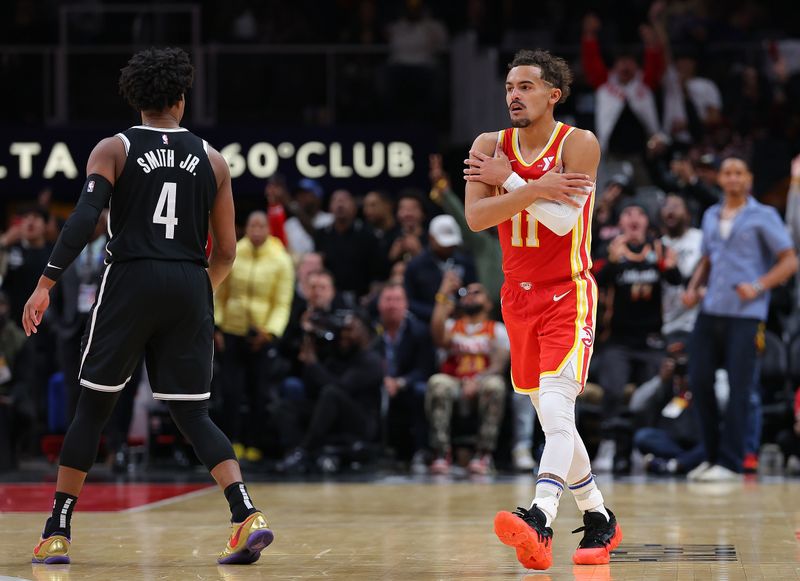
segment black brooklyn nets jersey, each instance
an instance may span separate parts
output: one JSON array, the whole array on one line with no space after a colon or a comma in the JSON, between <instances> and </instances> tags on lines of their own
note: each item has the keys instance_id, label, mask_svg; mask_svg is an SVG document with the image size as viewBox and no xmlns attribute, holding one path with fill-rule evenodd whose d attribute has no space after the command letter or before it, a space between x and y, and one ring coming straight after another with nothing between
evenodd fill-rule
<instances>
[{"instance_id":1,"label":"black brooklyn nets jersey","mask_svg":"<svg viewBox=\"0 0 800 581\"><path fill-rule=\"evenodd\" d=\"M207 266L205 250L208 236L209 215L217 190L216 181L207 151L207 143L184 128L163 128L136 126L116 135L125 145L127 157L124 169L116 181L110 203L108 226L110 237L108 245L109 261L113 263L139 259L152 259L170 261L190 261Z\"/></svg>"}]
</instances>

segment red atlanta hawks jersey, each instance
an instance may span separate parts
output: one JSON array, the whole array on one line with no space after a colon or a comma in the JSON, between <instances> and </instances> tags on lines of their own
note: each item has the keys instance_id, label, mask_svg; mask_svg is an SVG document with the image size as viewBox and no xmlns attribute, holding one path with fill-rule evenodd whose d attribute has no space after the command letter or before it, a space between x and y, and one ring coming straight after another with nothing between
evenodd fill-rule
<instances>
[{"instance_id":1,"label":"red atlanta hawks jersey","mask_svg":"<svg viewBox=\"0 0 800 581\"><path fill-rule=\"evenodd\" d=\"M503 255L503 270L507 281L521 283L540 284L568 280L591 268L590 246L591 242L591 221L594 199L594 190L586 203L573 230L564 236L558 236L525 210L497 226ZM511 128L501 131L498 137L514 171L525 180L535 180L558 165L561 159L563 146L567 137L575 128L558 122L545 147L537 157L529 162L522 158L518 128ZM507 193L501 188L500 195Z\"/></svg>"}]
</instances>

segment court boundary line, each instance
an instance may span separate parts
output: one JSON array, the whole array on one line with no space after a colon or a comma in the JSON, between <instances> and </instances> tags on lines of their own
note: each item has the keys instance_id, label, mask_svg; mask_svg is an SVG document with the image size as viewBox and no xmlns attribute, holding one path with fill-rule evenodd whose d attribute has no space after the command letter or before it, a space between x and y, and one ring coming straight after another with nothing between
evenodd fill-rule
<instances>
[{"instance_id":1,"label":"court boundary line","mask_svg":"<svg viewBox=\"0 0 800 581\"><path fill-rule=\"evenodd\" d=\"M181 494L149 503L117 511L119 513L132 513L143 512L151 509L174 504L181 501L203 496L218 488L212 484L207 487L197 490Z\"/></svg>"}]
</instances>

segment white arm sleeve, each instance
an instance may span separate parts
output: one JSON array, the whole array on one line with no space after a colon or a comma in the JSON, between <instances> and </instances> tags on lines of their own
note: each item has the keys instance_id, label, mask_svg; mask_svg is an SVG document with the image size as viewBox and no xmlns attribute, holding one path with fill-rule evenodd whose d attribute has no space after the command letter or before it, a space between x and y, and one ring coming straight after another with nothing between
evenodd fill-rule
<instances>
[{"instance_id":1,"label":"white arm sleeve","mask_svg":"<svg viewBox=\"0 0 800 581\"><path fill-rule=\"evenodd\" d=\"M537 220L560 237L569 233L574 228L583 209L583 205L579 207L568 206L559 202L548 200L537 200L525 209L537 219ZM512 191L526 185L526 181L513 171L503 186L507 191ZM590 196L571 196L574 201L586 203ZM590 194L594 195L594 185Z\"/></svg>"},{"instance_id":2,"label":"white arm sleeve","mask_svg":"<svg viewBox=\"0 0 800 581\"><path fill-rule=\"evenodd\" d=\"M584 206L575 207L549 200L537 200L525 209L535 217L535 218L558 236L564 236L572 231L576 224ZM573 200L585 204L589 196L572 196Z\"/></svg>"}]
</instances>

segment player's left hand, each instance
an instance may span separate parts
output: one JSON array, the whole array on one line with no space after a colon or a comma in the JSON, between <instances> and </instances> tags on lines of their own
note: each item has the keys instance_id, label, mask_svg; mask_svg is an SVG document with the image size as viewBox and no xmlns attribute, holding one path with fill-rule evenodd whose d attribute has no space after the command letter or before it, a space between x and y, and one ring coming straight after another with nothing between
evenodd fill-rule
<instances>
[{"instance_id":1,"label":"player's left hand","mask_svg":"<svg viewBox=\"0 0 800 581\"><path fill-rule=\"evenodd\" d=\"M27 337L38 332L37 328L40 323L45 312L49 306L50 301L49 294L49 289L40 286L36 288L24 306L22 321L23 328Z\"/></svg>"},{"instance_id":2,"label":"player's left hand","mask_svg":"<svg viewBox=\"0 0 800 581\"><path fill-rule=\"evenodd\" d=\"M490 157L482 152L475 150L470 150L470 157L463 161L467 167L464 171L464 179L467 181L479 181L491 186L501 186L506 181L513 171L509 160L498 143L496 147L494 157Z\"/></svg>"},{"instance_id":3,"label":"player's left hand","mask_svg":"<svg viewBox=\"0 0 800 581\"><path fill-rule=\"evenodd\" d=\"M736 286L736 290L737 294L742 301L751 301L757 298L759 295L758 291L751 284L747 283L742 283Z\"/></svg>"}]
</instances>

